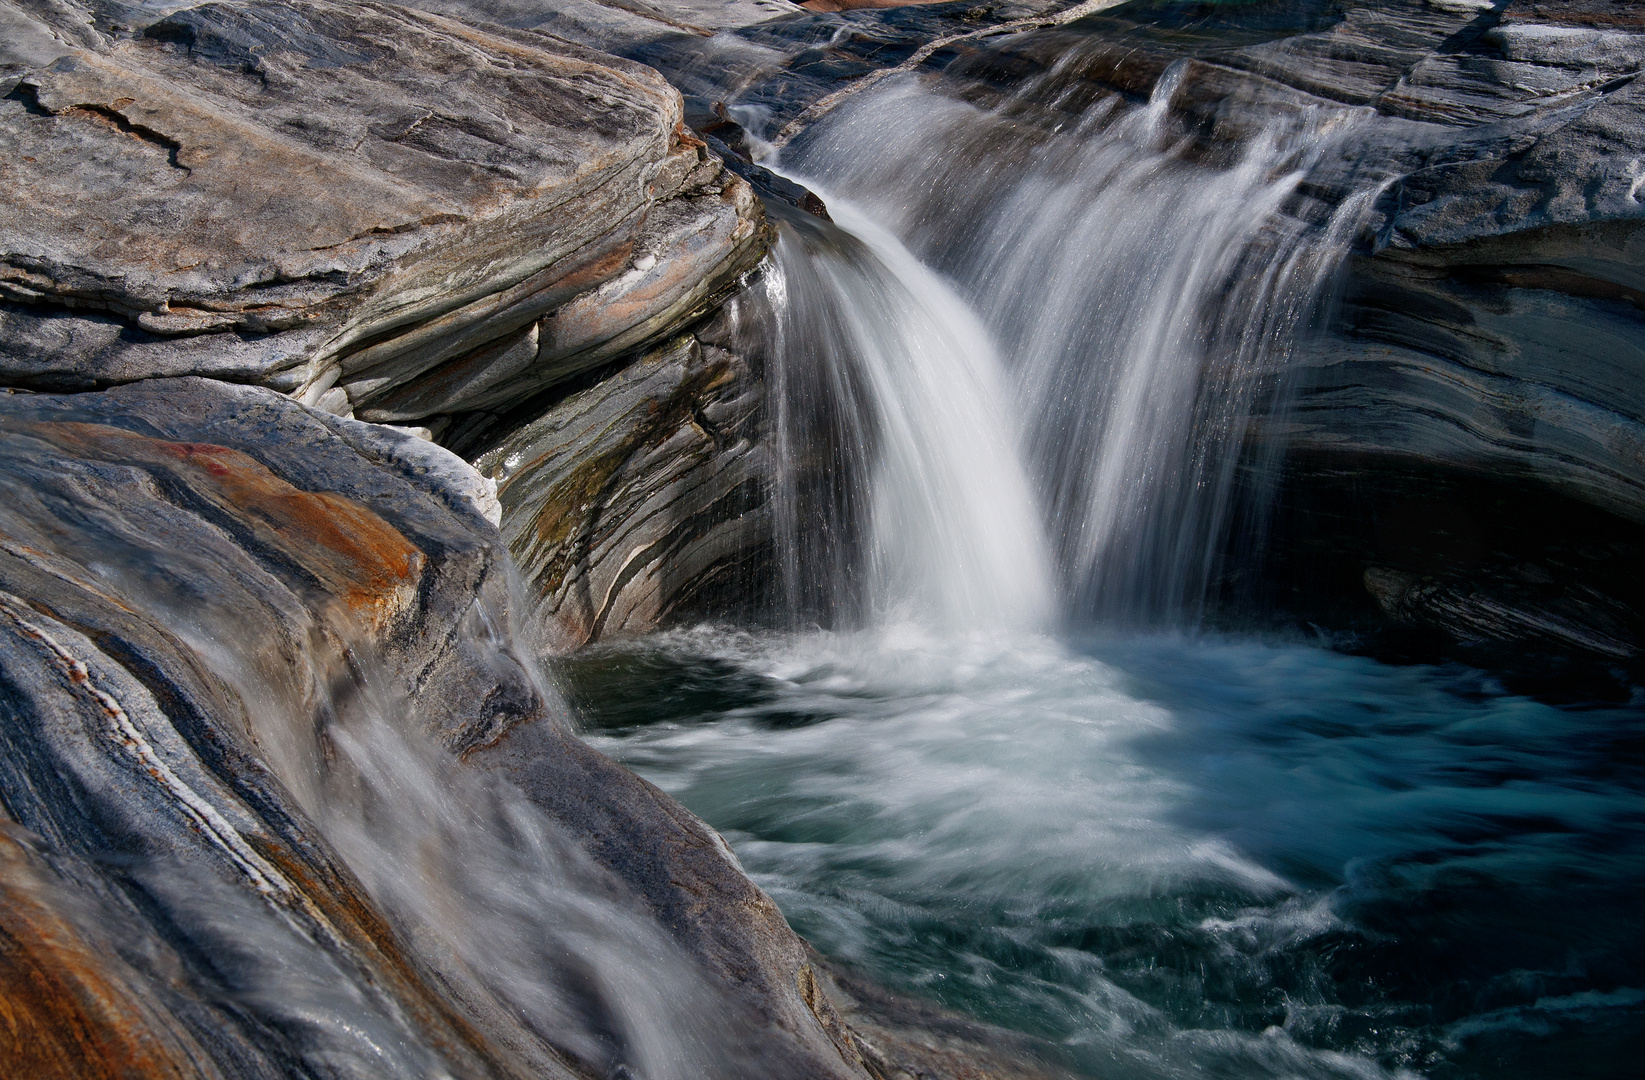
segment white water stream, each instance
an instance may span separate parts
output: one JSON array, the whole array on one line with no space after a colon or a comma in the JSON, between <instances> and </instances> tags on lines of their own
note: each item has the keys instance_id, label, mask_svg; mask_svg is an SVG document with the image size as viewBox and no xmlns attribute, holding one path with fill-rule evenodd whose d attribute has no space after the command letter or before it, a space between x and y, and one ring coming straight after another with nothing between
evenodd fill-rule
<instances>
[{"instance_id":1,"label":"white water stream","mask_svg":"<svg viewBox=\"0 0 1645 1080\"><path fill-rule=\"evenodd\" d=\"M910 77L851 103L792 153L794 176L841 204L840 227L861 238L891 276L922 283L933 273L886 243L892 232L954 283L926 318L955 324L956 290L976 313L965 321L985 327L1004 366L993 385L1010 388L1036 512L1053 545L1063 614L1077 621L1193 622L1216 579L1229 543L1246 434L1254 418L1283 406L1290 356L1327 294L1330 280L1375 192L1369 189L1309 222L1288 215L1307 170L1336 144L1358 115L1347 108L1273 122L1226 162L1209 162L1174 125L1169 106L1180 84L1169 71L1145 106L1126 108L1112 98L1047 138L1008 117L951 99ZM903 392L899 408L948 422L950 400L975 383L954 375L919 382L933 392L916 404ZM975 592L982 563L948 562L950 589ZM923 324L899 308L884 313L924 345ZM940 473L946 443L926 439L927 473ZM859 290L841 300L806 297L806 303L841 303L875 317ZM1258 500L1265 469L1254 461L1244 487ZM1031 81L1011 101L1032 103L1043 88ZM996 501L996 517L1022 503ZM968 469L971 460L954 458L948 470ZM1038 560L1024 544L1015 560Z\"/></svg>"},{"instance_id":2,"label":"white water stream","mask_svg":"<svg viewBox=\"0 0 1645 1080\"><path fill-rule=\"evenodd\" d=\"M564 667L603 747L725 830L744 862L812 942L889 983L1052 1042L1079 1073L1112 1078L1539 1077L1574 1050L1598 1077L1625 1059L1606 1048L1639 1029L1638 935L1624 917L1642 843L1637 753L1610 780L1590 781L1602 735L1628 713L1571 714L1516 698L1473 673L1391 668L1305 644L1224 640L1192 632L1241 551L1258 545L1270 461L1247 443L1254 424L1283 415L1293 356L1328 303L1332 278L1377 190L1374 184L1327 206L1304 183L1364 117L1349 108L1278 117L1219 152L1188 136L1173 113L1175 71L1139 106L1111 98L1062 121L1056 69L986 109L916 78L889 79L846 104L767 163L824 196L835 224L791 220L742 326L777 394L784 576L798 634L749 635L704 629L589 653ZM1597 931L1562 924L1562 879L1594 882L1580 902ZM1609 960L1614 942L1637 960Z\"/></svg>"}]
</instances>

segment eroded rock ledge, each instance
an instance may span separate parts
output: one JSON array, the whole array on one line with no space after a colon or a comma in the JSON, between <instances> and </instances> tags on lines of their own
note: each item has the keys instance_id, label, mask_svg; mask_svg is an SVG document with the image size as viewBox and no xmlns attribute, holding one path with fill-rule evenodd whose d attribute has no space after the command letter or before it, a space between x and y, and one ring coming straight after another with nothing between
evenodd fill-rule
<instances>
[{"instance_id":1,"label":"eroded rock ledge","mask_svg":"<svg viewBox=\"0 0 1645 1080\"><path fill-rule=\"evenodd\" d=\"M21 39L0 57L19 72L0 83L0 180L9 192L0 209L0 382L42 389L80 389L190 373L271 387L336 413L381 421L420 422L521 398L642 345L700 314L760 257L769 239L753 195L682 127L680 97L655 71L532 31L479 27L390 5L301 2L203 4L126 32L67 7L42 7L41 26L65 39L56 51Z\"/></svg>"}]
</instances>

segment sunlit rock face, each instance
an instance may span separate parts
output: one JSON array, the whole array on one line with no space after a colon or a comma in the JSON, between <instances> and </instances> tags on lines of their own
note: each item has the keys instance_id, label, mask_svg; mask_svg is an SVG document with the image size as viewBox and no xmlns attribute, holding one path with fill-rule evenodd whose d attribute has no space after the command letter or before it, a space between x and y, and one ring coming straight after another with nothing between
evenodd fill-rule
<instances>
[{"instance_id":1,"label":"sunlit rock face","mask_svg":"<svg viewBox=\"0 0 1645 1080\"><path fill-rule=\"evenodd\" d=\"M422 688L417 710L456 746L487 740L511 724L544 716L546 701L505 644L459 633L506 598L506 564L460 476L462 466L416 440L328 419L269 393L186 379L66 398L16 394L0 399L5 494L3 576L4 802L8 822L5 888L52 915L50 934L31 925L45 916L8 903L6 934L31 944L36 985L9 996L41 1016L15 1044L48 1075L120 1076L127 1051L159 1075L270 1075L309 1055L369 1058L373 1041L403 1042L402 1065L426 1071L445 1045L469 1072L485 1054L314 824L322 802L301 780L345 705L336 692L371 668L384 689ZM302 1020L305 979L335 979L354 1011ZM271 1034L283 1021L307 1029L283 1046ZM336 1034L352 1020L366 1031L359 1046ZM269 996L260 1006L234 1003L236 992ZM288 965L297 981L281 985L271 972Z\"/></svg>"},{"instance_id":2,"label":"sunlit rock face","mask_svg":"<svg viewBox=\"0 0 1645 1080\"><path fill-rule=\"evenodd\" d=\"M95 19L70 7L9 11L20 32L1 57L10 71L0 109L8 197L0 213L0 376L7 384L66 390L190 373L270 386L337 413L384 421L424 420L526 395L643 344L701 311L762 253L766 239L752 194L681 127L680 97L652 70L530 31L478 27L397 7L316 3L142 7Z\"/></svg>"}]
</instances>

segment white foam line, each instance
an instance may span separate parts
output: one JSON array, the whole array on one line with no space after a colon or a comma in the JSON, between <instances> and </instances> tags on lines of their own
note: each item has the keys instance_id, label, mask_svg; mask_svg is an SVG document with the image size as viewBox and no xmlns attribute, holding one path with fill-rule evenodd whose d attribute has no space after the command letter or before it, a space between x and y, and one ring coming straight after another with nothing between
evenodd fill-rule
<instances>
[{"instance_id":1,"label":"white foam line","mask_svg":"<svg viewBox=\"0 0 1645 1080\"><path fill-rule=\"evenodd\" d=\"M219 847L263 896L294 900L296 891L278 871L251 848L233 825L206 799L189 786L162 759L124 709L119 700L93 683L87 665L38 625L23 617L17 609L0 599L0 610L27 636L42 644L53 656L72 687L93 699L109 719L109 734L166 793L205 836Z\"/></svg>"}]
</instances>

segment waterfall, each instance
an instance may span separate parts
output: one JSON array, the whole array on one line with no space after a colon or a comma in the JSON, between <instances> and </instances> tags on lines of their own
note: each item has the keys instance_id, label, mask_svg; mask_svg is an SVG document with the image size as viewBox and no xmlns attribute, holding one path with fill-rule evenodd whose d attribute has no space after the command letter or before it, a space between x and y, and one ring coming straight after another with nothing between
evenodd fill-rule
<instances>
[{"instance_id":1,"label":"waterfall","mask_svg":"<svg viewBox=\"0 0 1645 1080\"><path fill-rule=\"evenodd\" d=\"M1252 420L1284 408L1291 355L1319 313L1328 285L1375 193L1368 190L1326 207L1302 194L1303 180L1356 123L1354 109L1318 110L1274 119L1231 146L1209 148L1172 115L1181 68L1166 71L1146 104L1130 107L1112 95L1070 115L1053 107L1067 94L1050 76L1030 81L990 111L911 77L861 97L784 155L794 177L839 199L854 231L901 237L919 259L886 260L887 270L950 278L954 326L998 342L1040 519L1050 536L1066 617L1192 624L1223 573L1240 495L1259 494L1267 469L1245 456ZM932 428L951 419L941 401L897 406L930 417ZM906 380L903 391L949 386L941 374ZM928 452L943 453L940 440L925 439Z\"/></svg>"},{"instance_id":2,"label":"waterfall","mask_svg":"<svg viewBox=\"0 0 1645 1080\"><path fill-rule=\"evenodd\" d=\"M777 514L782 580L790 609L809 619L910 618L940 627L1040 629L1053 612L1053 574L1027 474L1022 464L1012 398L990 333L949 284L917 261L895 237L842 199L829 198L833 226L799 214L783 222L779 244L762 280L759 314L741 313L752 343L763 353L774 393L780 468Z\"/></svg>"}]
</instances>

